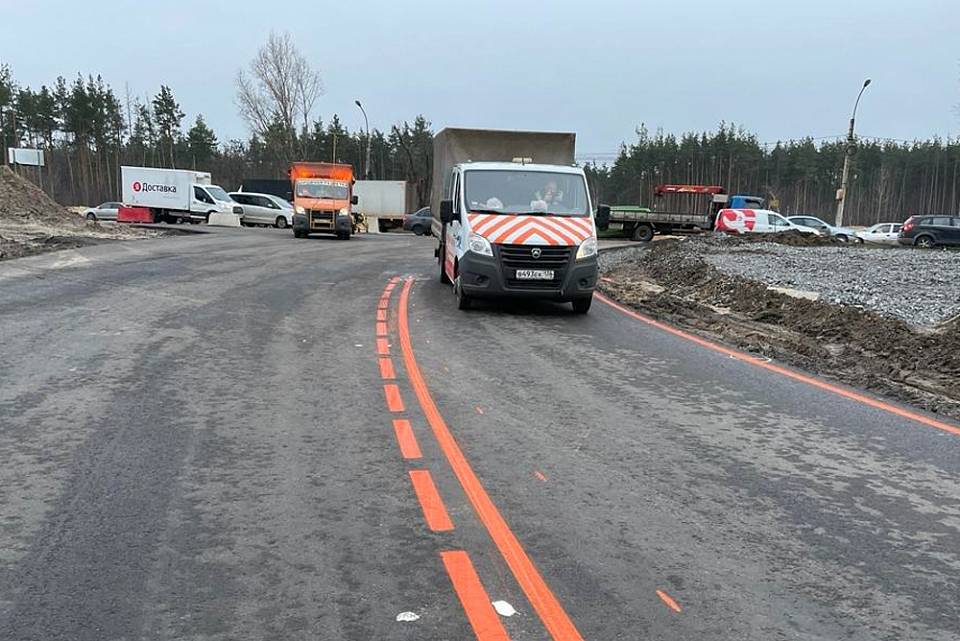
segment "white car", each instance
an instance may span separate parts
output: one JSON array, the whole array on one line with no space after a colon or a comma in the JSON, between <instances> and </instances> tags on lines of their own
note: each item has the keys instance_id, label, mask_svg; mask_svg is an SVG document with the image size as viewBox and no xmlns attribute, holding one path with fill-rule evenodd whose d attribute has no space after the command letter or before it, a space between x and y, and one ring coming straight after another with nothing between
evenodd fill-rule
<instances>
[{"instance_id":1,"label":"white car","mask_svg":"<svg viewBox=\"0 0 960 641\"><path fill-rule=\"evenodd\" d=\"M878 223L857 234L864 242L878 244L898 245L898 239L899 233L902 227L902 223Z\"/></svg>"},{"instance_id":2,"label":"white car","mask_svg":"<svg viewBox=\"0 0 960 641\"><path fill-rule=\"evenodd\" d=\"M823 220L813 216L802 214L788 217L788 220L798 225L813 228L819 230L822 234L835 237L842 242L863 242L856 231L850 228L831 225Z\"/></svg>"},{"instance_id":3,"label":"white car","mask_svg":"<svg viewBox=\"0 0 960 641\"><path fill-rule=\"evenodd\" d=\"M94 208L87 209L84 213L85 218L90 221L107 220L117 221L118 211L122 204L114 201L110 201L101 204Z\"/></svg>"},{"instance_id":4,"label":"white car","mask_svg":"<svg viewBox=\"0 0 960 641\"><path fill-rule=\"evenodd\" d=\"M716 231L731 233L774 233L788 231L796 231L816 235L824 235L814 228L797 224L775 212L768 210L738 209L721 209L717 215L715 225Z\"/></svg>"},{"instance_id":5,"label":"white car","mask_svg":"<svg viewBox=\"0 0 960 641\"><path fill-rule=\"evenodd\" d=\"M294 209L292 204L279 197L271 194L244 192L231 192L229 196L243 207L242 225L268 225L283 228L292 226Z\"/></svg>"}]
</instances>

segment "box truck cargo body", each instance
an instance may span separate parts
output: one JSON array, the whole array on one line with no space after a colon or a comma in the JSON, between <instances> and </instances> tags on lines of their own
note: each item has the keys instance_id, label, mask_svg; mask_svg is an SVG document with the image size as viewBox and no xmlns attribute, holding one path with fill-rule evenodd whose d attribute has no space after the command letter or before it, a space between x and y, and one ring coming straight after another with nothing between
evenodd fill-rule
<instances>
[{"instance_id":1,"label":"box truck cargo body","mask_svg":"<svg viewBox=\"0 0 960 641\"><path fill-rule=\"evenodd\" d=\"M413 212L417 207L415 190L405 181L373 180L360 180L355 182L353 192L359 198L359 204L354 207L354 211L362 214L368 218L376 218L384 228L402 226L404 215Z\"/></svg>"},{"instance_id":2,"label":"box truck cargo body","mask_svg":"<svg viewBox=\"0 0 960 641\"><path fill-rule=\"evenodd\" d=\"M211 175L207 172L171 169L121 166L122 197L123 205L148 208L153 212L155 221L177 222L181 220L206 221L211 214L242 214L242 208L220 187L211 183Z\"/></svg>"},{"instance_id":3,"label":"box truck cargo body","mask_svg":"<svg viewBox=\"0 0 960 641\"><path fill-rule=\"evenodd\" d=\"M596 231L585 173L574 164L575 136L571 133L558 133L451 129L443 129L434 139L434 168L432 192L433 231L438 240L437 256L441 282L452 282L460 310L468 308L475 298L514 297L537 298L571 302L577 314L589 310L598 276Z\"/></svg>"}]
</instances>

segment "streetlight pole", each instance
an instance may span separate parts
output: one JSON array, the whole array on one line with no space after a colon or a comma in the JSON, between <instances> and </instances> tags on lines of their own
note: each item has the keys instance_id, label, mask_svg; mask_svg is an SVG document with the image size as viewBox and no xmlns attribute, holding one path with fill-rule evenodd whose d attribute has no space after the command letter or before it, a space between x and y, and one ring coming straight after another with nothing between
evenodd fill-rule
<instances>
[{"instance_id":1,"label":"streetlight pole","mask_svg":"<svg viewBox=\"0 0 960 641\"><path fill-rule=\"evenodd\" d=\"M871 79L867 78L864 82L856 100L850 120L842 175L841 187L838 191L837 198L838 202L835 222L836 226L842 226L846 193L847 193L849 176L849 168L855 144L854 131L856 112L861 98L865 90L871 83Z\"/></svg>"},{"instance_id":2,"label":"streetlight pole","mask_svg":"<svg viewBox=\"0 0 960 641\"><path fill-rule=\"evenodd\" d=\"M369 180L370 177L370 168L371 146L371 140L370 136L369 123L366 112L359 99L355 100L356 105L361 111L365 120L367 142L365 163L364 168L364 177Z\"/></svg>"}]
</instances>

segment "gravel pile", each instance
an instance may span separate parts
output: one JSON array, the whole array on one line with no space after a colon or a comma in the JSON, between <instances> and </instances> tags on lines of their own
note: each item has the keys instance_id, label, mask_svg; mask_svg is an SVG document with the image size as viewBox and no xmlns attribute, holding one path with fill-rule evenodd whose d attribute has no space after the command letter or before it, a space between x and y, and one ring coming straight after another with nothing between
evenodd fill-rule
<instances>
[{"instance_id":1,"label":"gravel pile","mask_svg":"<svg viewBox=\"0 0 960 641\"><path fill-rule=\"evenodd\" d=\"M714 239L690 240L687 250L702 251L702 258L721 272L746 278L773 286L816 292L824 302L857 306L919 326L934 326L960 314L960 251L868 248L849 246L794 247L769 243L723 243Z\"/></svg>"}]
</instances>

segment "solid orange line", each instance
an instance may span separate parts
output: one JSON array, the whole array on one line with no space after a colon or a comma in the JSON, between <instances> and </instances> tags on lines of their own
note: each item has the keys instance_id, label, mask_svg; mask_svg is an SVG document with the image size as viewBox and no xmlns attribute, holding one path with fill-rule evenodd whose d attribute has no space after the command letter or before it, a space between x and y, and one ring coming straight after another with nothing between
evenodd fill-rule
<instances>
[{"instance_id":1,"label":"solid orange line","mask_svg":"<svg viewBox=\"0 0 960 641\"><path fill-rule=\"evenodd\" d=\"M615 309L635 319L689 341L706 348L760 368L777 373L792 379L883 411L956 435L960 436L960 427L955 426L891 404L867 396L763 360L754 356L725 347L670 326L621 305L601 294L597 293L598 299Z\"/></svg>"},{"instance_id":2,"label":"solid orange line","mask_svg":"<svg viewBox=\"0 0 960 641\"><path fill-rule=\"evenodd\" d=\"M673 598L664 591L660 590L656 590L656 593L663 602L670 608L679 614L682 611L681 608Z\"/></svg>"},{"instance_id":3,"label":"solid orange line","mask_svg":"<svg viewBox=\"0 0 960 641\"><path fill-rule=\"evenodd\" d=\"M402 455L406 459L417 459L421 458L422 454L409 421L405 419L393 419L393 425L397 441Z\"/></svg>"},{"instance_id":4,"label":"solid orange line","mask_svg":"<svg viewBox=\"0 0 960 641\"><path fill-rule=\"evenodd\" d=\"M478 641L509 641L509 637L492 606L492 603L477 574L467 553L463 551L441 551L441 557L456 592Z\"/></svg>"},{"instance_id":5,"label":"solid orange line","mask_svg":"<svg viewBox=\"0 0 960 641\"><path fill-rule=\"evenodd\" d=\"M396 384L384 384L384 390L386 401L389 411L394 412L404 412L404 404L400 395L398 387Z\"/></svg>"},{"instance_id":6,"label":"solid orange line","mask_svg":"<svg viewBox=\"0 0 960 641\"><path fill-rule=\"evenodd\" d=\"M376 322L376 336L386 336L388 332L387 331L387 323L383 322Z\"/></svg>"},{"instance_id":7,"label":"solid orange line","mask_svg":"<svg viewBox=\"0 0 960 641\"><path fill-rule=\"evenodd\" d=\"M377 312L377 321L386 321L387 319L387 310L385 309L378 309Z\"/></svg>"},{"instance_id":8,"label":"solid orange line","mask_svg":"<svg viewBox=\"0 0 960 641\"><path fill-rule=\"evenodd\" d=\"M378 355L389 355L389 341L385 338L376 338L377 352Z\"/></svg>"},{"instance_id":9,"label":"solid orange line","mask_svg":"<svg viewBox=\"0 0 960 641\"><path fill-rule=\"evenodd\" d=\"M378 361L381 377L390 380L395 379L396 377L392 361L390 358L379 358Z\"/></svg>"},{"instance_id":10,"label":"solid orange line","mask_svg":"<svg viewBox=\"0 0 960 641\"><path fill-rule=\"evenodd\" d=\"M407 307L413 279L408 277L400 295L398 327L405 367L420 405L444 454L473 507L525 594L555 641L579 641L583 638L528 556L478 479L438 410L416 362L410 337Z\"/></svg>"},{"instance_id":11,"label":"solid orange line","mask_svg":"<svg viewBox=\"0 0 960 641\"><path fill-rule=\"evenodd\" d=\"M426 470L411 470L409 473L411 481L420 504L428 527L433 531L448 531L453 530L454 526L449 516L432 479L430 472Z\"/></svg>"}]
</instances>

